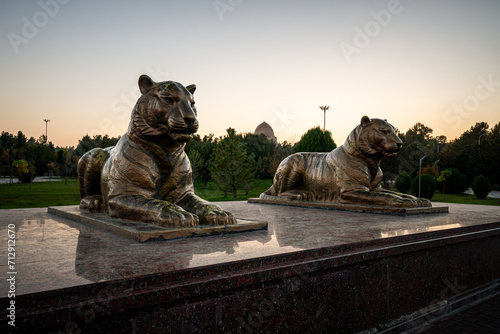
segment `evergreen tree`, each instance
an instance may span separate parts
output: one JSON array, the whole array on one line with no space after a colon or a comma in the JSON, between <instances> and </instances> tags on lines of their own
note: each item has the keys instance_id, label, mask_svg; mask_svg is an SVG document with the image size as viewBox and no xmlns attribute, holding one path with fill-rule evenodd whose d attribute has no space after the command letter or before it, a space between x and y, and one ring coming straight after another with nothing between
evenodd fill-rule
<instances>
[{"instance_id":1,"label":"evergreen tree","mask_svg":"<svg viewBox=\"0 0 500 334\"><path fill-rule=\"evenodd\" d=\"M256 176L260 179L268 179L274 177L269 172L270 163L270 159L277 147L277 144L273 141L269 139L268 140L264 134L254 134L248 133L243 136L243 141L246 145L247 149L247 153L254 156L256 163Z\"/></svg>"},{"instance_id":2,"label":"evergreen tree","mask_svg":"<svg viewBox=\"0 0 500 334\"><path fill-rule=\"evenodd\" d=\"M331 151L337 147L332 138L330 131L324 131L319 128L321 127L316 127L307 131L301 138L294 148L294 152L327 152Z\"/></svg>"},{"instance_id":3,"label":"evergreen tree","mask_svg":"<svg viewBox=\"0 0 500 334\"><path fill-rule=\"evenodd\" d=\"M205 190L208 182L211 178L209 167L209 163L213 155L214 150L217 145L217 140L215 139L213 133L209 135L205 135L202 140L198 134L192 140L187 143L185 147L185 151L189 158L190 158L194 176L194 180L203 182ZM194 153L195 150L198 153Z\"/></svg>"},{"instance_id":4,"label":"evergreen tree","mask_svg":"<svg viewBox=\"0 0 500 334\"><path fill-rule=\"evenodd\" d=\"M246 146L242 141L241 137L237 135L234 129L228 127L227 132L227 136L220 141L215 149L209 168L213 179L225 193L232 192L235 201L237 198L237 190L242 189L248 190L253 180L254 174L254 160L253 156L247 154Z\"/></svg>"}]
</instances>

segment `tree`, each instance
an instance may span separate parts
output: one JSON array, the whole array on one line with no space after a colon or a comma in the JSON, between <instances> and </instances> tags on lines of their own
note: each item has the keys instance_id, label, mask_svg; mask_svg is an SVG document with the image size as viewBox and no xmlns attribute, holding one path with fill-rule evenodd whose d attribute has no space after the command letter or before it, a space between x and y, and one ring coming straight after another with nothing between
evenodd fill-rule
<instances>
[{"instance_id":1,"label":"tree","mask_svg":"<svg viewBox=\"0 0 500 334\"><path fill-rule=\"evenodd\" d=\"M485 176L481 175L478 175L473 181L471 185L475 196L479 199L485 199L490 191L492 190L492 187L490 181Z\"/></svg>"},{"instance_id":2,"label":"tree","mask_svg":"<svg viewBox=\"0 0 500 334\"><path fill-rule=\"evenodd\" d=\"M26 143L24 154L26 160L31 160L35 161L35 165L37 172L41 175L48 173L48 164L54 161L56 161L57 157L56 149L51 142L46 143L45 141L35 140L32 136Z\"/></svg>"},{"instance_id":3,"label":"tree","mask_svg":"<svg viewBox=\"0 0 500 334\"><path fill-rule=\"evenodd\" d=\"M418 122L411 128L406 132L405 137L408 141L416 141L422 143L423 143L430 140L433 130L423 124Z\"/></svg>"},{"instance_id":4,"label":"tree","mask_svg":"<svg viewBox=\"0 0 500 334\"><path fill-rule=\"evenodd\" d=\"M191 149L187 154L191 164L191 166L193 177L193 181L200 181L201 179L201 173L204 168L206 165L206 163L199 151L195 149Z\"/></svg>"},{"instance_id":5,"label":"tree","mask_svg":"<svg viewBox=\"0 0 500 334\"><path fill-rule=\"evenodd\" d=\"M442 193L445 194L446 182L447 179L451 176L452 172L448 169L447 169L443 171L442 171L438 177L437 180L439 182L443 182Z\"/></svg>"},{"instance_id":6,"label":"tree","mask_svg":"<svg viewBox=\"0 0 500 334\"><path fill-rule=\"evenodd\" d=\"M423 174L420 181L421 185L420 197L422 198L431 199L433 196L437 186L435 181L433 177L427 174ZM416 176L413 180L411 184L411 188L412 192L415 196L419 196L419 176Z\"/></svg>"},{"instance_id":7,"label":"tree","mask_svg":"<svg viewBox=\"0 0 500 334\"><path fill-rule=\"evenodd\" d=\"M29 165L27 161L23 159L21 159L13 162L13 167L15 170L18 176L19 181L21 181L23 174L25 174L29 173L28 165Z\"/></svg>"},{"instance_id":8,"label":"tree","mask_svg":"<svg viewBox=\"0 0 500 334\"><path fill-rule=\"evenodd\" d=\"M189 158L190 158L194 174L195 181L203 182L204 186L204 189L206 189L208 183L211 179L211 176L209 168L209 163L212 158L214 150L217 146L217 140L215 139L213 134L205 135L202 140L198 134L192 140L187 143L185 147L185 151ZM196 151L199 153L194 153L191 151Z\"/></svg>"},{"instance_id":9,"label":"tree","mask_svg":"<svg viewBox=\"0 0 500 334\"><path fill-rule=\"evenodd\" d=\"M269 172L270 158L276 148L276 143L268 138L263 134L254 134L248 133L243 136L243 141L246 145L248 155L253 155L256 163L256 176L260 179L268 179L272 177Z\"/></svg>"},{"instance_id":10,"label":"tree","mask_svg":"<svg viewBox=\"0 0 500 334\"><path fill-rule=\"evenodd\" d=\"M472 180L478 175L483 175L495 183L500 183L500 175L498 171L500 168L500 123L495 126L490 130L488 124L484 122L478 122L458 138L446 145L444 150L440 151L437 157L440 161L440 167L447 169L456 168L462 173L466 175L468 180Z\"/></svg>"},{"instance_id":11,"label":"tree","mask_svg":"<svg viewBox=\"0 0 500 334\"><path fill-rule=\"evenodd\" d=\"M402 193L408 193L411 187L412 179L410 175L406 172L402 172L402 173L398 175L396 179L395 184L396 189L400 191Z\"/></svg>"},{"instance_id":12,"label":"tree","mask_svg":"<svg viewBox=\"0 0 500 334\"><path fill-rule=\"evenodd\" d=\"M111 146L115 146L118 141L121 137L110 137L106 134L104 137L100 135L96 135L92 138L87 134L80 140L75 150L75 155L80 157L84 155L84 154L92 149L97 147L104 148Z\"/></svg>"},{"instance_id":13,"label":"tree","mask_svg":"<svg viewBox=\"0 0 500 334\"><path fill-rule=\"evenodd\" d=\"M399 165L398 170L407 170L412 175L416 175L418 168L420 159L425 155L428 156L422 161L422 166L432 165L436 158L437 141L431 137L433 130L421 123L417 123L404 134L399 134L399 136L403 142L402 149L397 156L397 160Z\"/></svg>"},{"instance_id":14,"label":"tree","mask_svg":"<svg viewBox=\"0 0 500 334\"><path fill-rule=\"evenodd\" d=\"M327 152L331 151L337 147L332 138L330 131L325 131L320 129L320 127L314 127L316 128L309 129L301 138L294 148L294 152Z\"/></svg>"},{"instance_id":15,"label":"tree","mask_svg":"<svg viewBox=\"0 0 500 334\"><path fill-rule=\"evenodd\" d=\"M451 168L447 170L444 179L440 177L438 180L444 180L438 183L438 187L444 194L444 186L446 186L446 191L450 194L462 194L468 188L468 184L467 177L456 168Z\"/></svg>"},{"instance_id":16,"label":"tree","mask_svg":"<svg viewBox=\"0 0 500 334\"><path fill-rule=\"evenodd\" d=\"M276 171L283 159L287 157L293 153L293 148L291 144L289 144L286 140L282 143L277 145L274 152L273 153L270 157L269 162L269 173L271 177L274 177Z\"/></svg>"},{"instance_id":17,"label":"tree","mask_svg":"<svg viewBox=\"0 0 500 334\"><path fill-rule=\"evenodd\" d=\"M23 133L22 131L18 131L18 134L16 138L16 147L17 149L21 149L25 147L27 142L27 138L26 137Z\"/></svg>"},{"instance_id":18,"label":"tree","mask_svg":"<svg viewBox=\"0 0 500 334\"><path fill-rule=\"evenodd\" d=\"M228 127L227 132L227 136L220 141L214 151L214 154L209 167L212 177L221 189L226 193L231 192L235 200L237 200L237 190L242 189L248 190L253 179L254 173L254 161L253 156L249 156L246 150L246 146L242 141L240 136L237 136L234 129Z\"/></svg>"},{"instance_id":19,"label":"tree","mask_svg":"<svg viewBox=\"0 0 500 334\"><path fill-rule=\"evenodd\" d=\"M31 187L31 183L34 177L35 173L35 168L34 161L29 162L23 159L21 159L13 162L13 167L16 171L18 176L19 182L26 183L30 182L30 189Z\"/></svg>"}]
</instances>

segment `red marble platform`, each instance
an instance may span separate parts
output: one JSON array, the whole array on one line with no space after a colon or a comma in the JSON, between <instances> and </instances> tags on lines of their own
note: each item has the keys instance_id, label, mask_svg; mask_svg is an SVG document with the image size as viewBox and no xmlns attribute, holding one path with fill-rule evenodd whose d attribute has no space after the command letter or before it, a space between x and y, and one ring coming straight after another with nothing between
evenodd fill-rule
<instances>
[{"instance_id":1,"label":"red marble platform","mask_svg":"<svg viewBox=\"0 0 500 334\"><path fill-rule=\"evenodd\" d=\"M500 207L449 204L449 213L408 217L221 201L220 206L235 213L238 218L269 222L268 230L161 242L140 243L48 213L46 208L34 209L0 210L0 228L3 257L7 258L7 228L15 225L16 245L16 322L18 330L42 332L71 332L79 329L85 332L198 332L202 333L275 332L355 332L369 330L383 331L417 326L419 321L430 321L479 299L498 292L500 284ZM5 278L0 280L0 329L1 333L13 330L6 322L9 285ZM0 266L5 277L9 269L4 261Z\"/></svg>"},{"instance_id":2,"label":"red marble platform","mask_svg":"<svg viewBox=\"0 0 500 334\"><path fill-rule=\"evenodd\" d=\"M404 216L411 215L446 213L450 212L448 206L421 207L413 208L408 208L394 207L370 205L348 204L325 202L303 201L291 200L281 197L276 197L275 199L267 198L263 199L259 198L249 198L247 203L252 203L287 206L310 208L314 208L330 210L350 211L354 212L373 213L381 214L402 215Z\"/></svg>"}]
</instances>

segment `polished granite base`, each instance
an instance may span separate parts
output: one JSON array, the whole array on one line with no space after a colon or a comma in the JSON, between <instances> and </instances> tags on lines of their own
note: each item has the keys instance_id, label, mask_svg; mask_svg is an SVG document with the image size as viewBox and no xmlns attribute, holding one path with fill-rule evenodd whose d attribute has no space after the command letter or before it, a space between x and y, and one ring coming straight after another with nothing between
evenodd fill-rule
<instances>
[{"instance_id":1,"label":"polished granite base","mask_svg":"<svg viewBox=\"0 0 500 334\"><path fill-rule=\"evenodd\" d=\"M450 209L446 206L430 207L406 208L379 206L362 205L352 204L346 204L323 202L301 201L288 200L283 198L277 199L272 199L250 198L247 203L253 203L277 205L291 206L309 208L314 208L331 210L335 210L370 213L383 214L401 215L405 216L410 215L427 214L444 213L448 213Z\"/></svg>"},{"instance_id":2,"label":"polished granite base","mask_svg":"<svg viewBox=\"0 0 500 334\"><path fill-rule=\"evenodd\" d=\"M98 333L123 332L275 333L389 331L399 332L439 318L441 310L449 313L452 305L463 305L500 291L500 207L448 204L450 213L410 216L376 215L365 213L233 202L222 202L217 205L236 214L237 218L269 222L268 230L157 242L140 243L48 213L46 208L32 209L0 210L0 231L3 256L7 259L8 228L15 231L15 252L16 328L29 332L89 332ZM10 284L6 273L10 271L5 260L0 266L4 276L0 281L0 305L8 305ZM12 331L6 320L6 306L0 310L0 333ZM446 205L433 203L437 207Z\"/></svg>"},{"instance_id":3,"label":"polished granite base","mask_svg":"<svg viewBox=\"0 0 500 334\"><path fill-rule=\"evenodd\" d=\"M170 240L182 238L186 238L245 232L267 229L267 222L238 219L236 225L222 225L218 226L202 225L198 227L188 228L167 228L151 224L142 223L137 221L113 218L103 213L90 213L86 210L82 210L77 206L62 206L58 207L48 207L48 213L76 221L86 225L95 227L108 232L140 242Z\"/></svg>"}]
</instances>

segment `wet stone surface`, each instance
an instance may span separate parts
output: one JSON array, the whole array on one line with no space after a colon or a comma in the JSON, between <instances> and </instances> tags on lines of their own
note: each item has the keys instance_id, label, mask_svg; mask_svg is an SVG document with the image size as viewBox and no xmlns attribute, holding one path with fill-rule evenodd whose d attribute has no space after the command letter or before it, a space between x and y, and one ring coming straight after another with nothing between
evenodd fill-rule
<instances>
[{"instance_id":1,"label":"wet stone surface","mask_svg":"<svg viewBox=\"0 0 500 334\"><path fill-rule=\"evenodd\" d=\"M234 212L237 218L269 222L268 230L255 231L246 233L221 235L157 242L141 243L47 213L47 208L2 210L0 224L2 251L6 258L8 224L15 224L16 247L17 291L18 295L112 280L231 262L293 252L408 235L500 222L500 207L432 203L436 206L449 206L449 213L405 217L364 213L232 202L219 202L221 208ZM7 281L3 279L0 283L0 297L7 297ZM2 272L8 272L6 264L0 264Z\"/></svg>"}]
</instances>

